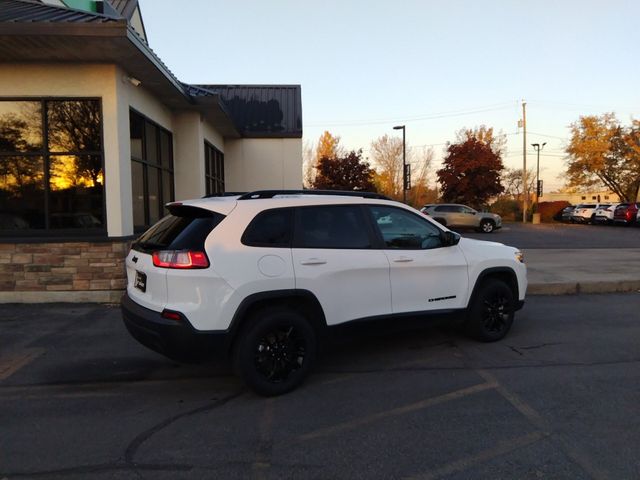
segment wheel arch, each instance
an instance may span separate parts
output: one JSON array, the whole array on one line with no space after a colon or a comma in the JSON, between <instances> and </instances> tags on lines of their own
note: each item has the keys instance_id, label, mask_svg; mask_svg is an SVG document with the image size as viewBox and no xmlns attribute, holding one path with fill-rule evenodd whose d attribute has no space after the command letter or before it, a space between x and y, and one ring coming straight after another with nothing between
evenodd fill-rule
<instances>
[{"instance_id":1,"label":"wheel arch","mask_svg":"<svg viewBox=\"0 0 640 480\"><path fill-rule=\"evenodd\" d=\"M311 291L300 289L289 289L287 290L279 290L256 293L248 296L242 301L232 319L229 329L231 344L235 343L238 334L244 326L253 313L264 308L283 306L291 308L305 316L309 321L320 339L324 334L327 326L324 312L320 303L316 296Z\"/></svg>"},{"instance_id":2,"label":"wheel arch","mask_svg":"<svg viewBox=\"0 0 640 480\"><path fill-rule=\"evenodd\" d=\"M483 270L478 276L476 280L471 294L468 301L467 308L470 306L478 293L479 289L483 283L490 279L497 279L502 281L507 284L512 291L515 299L517 301L519 297L519 288L517 275L513 269L505 266L506 267L493 267Z\"/></svg>"}]
</instances>

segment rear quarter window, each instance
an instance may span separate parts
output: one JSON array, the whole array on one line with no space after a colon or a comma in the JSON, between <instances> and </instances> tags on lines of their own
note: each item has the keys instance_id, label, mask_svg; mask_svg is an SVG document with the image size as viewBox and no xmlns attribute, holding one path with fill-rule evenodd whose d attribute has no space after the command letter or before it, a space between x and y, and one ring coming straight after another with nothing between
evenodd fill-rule
<instances>
[{"instance_id":1,"label":"rear quarter window","mask_svg":"<svg viewBox=\"0 0 640 480\"><path fill-rule=\"evenodd\" d=\"M280 248L288 248L291 244L293 224L293 209L288 208L282 209L275 209L263 211L256 216L247 227L241 238L241 242L245 245L250 246Z\"/></svg>"}]
</instances>

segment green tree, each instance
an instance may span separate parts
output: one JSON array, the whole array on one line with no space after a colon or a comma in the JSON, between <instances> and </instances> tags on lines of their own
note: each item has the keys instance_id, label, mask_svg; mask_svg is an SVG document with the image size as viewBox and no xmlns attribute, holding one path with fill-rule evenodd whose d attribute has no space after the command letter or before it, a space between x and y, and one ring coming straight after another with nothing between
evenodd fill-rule
<instances>
[{"instance_id":1,"label":"green tree","mask_svg":"<svg viewBox=\"0 0 640 480\"><path fill-rule=\"evenodd\" d=\"M636 201L640 185L640 125L639 121L633 121L630 127L622 127L613 113L606 113L599 116L583 116L576 122L571 125L571 139L565 151L568 155L567 160L567 175L570 186L587 187L598 186L603 184L617 194L626 201Z\"/></svg>"},{"instance_id":2,"label":"green tree","mask_svg":"<svg viewBox=\"0 0 640 480\"><path fill-rule=\"evenodd\" d=\"M327 190L345 190L368 191L376 191L373 181L374 170L370 168L369 164L362 159L362 150L352 151L343 156L331 158L327 157L321 158L316 167L317 172L313 182L312 187L316 189Z\"/></svg>"},{"instance_id":3,"label":"green tree","mask_svg":"<svg viewBox=\"0 0 640 480\"><path fill-rule=\"evenodd\" d=\"M441 195L444 201L462 203L478 207L487 203L490 198L500 194L504 191L501 181L501 174L504 168L501 157L504 146L504 136L495 136L492 129L482 126L473 130L467 129L461 130L458 134L456 143L448 144L442 168L436 172L441 188Z\"/></svg>"}]
</instances>

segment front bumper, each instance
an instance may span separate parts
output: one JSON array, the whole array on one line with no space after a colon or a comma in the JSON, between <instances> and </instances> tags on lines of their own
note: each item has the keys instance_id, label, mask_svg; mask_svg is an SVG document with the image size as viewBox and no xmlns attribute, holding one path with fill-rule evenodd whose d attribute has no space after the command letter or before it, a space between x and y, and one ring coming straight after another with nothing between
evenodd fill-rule
<instances>
[{"instance_id":1,"label":"front bumper","mask_svg":"<svg viewBox=\"0 0 640 480\"><path fill-rule=\"evenodd\" d=\"M181 315L181 321L170 320L163 318L160 313L141 306L134 301L125 293L121 301L121 309L124 323L127 329L134 338L143 345L174 360L190 362L203 361L212 357L226 357L230 347L230 334L226 331L201 331L194 328L185 316Z\"/></svg>"}]
</instances>

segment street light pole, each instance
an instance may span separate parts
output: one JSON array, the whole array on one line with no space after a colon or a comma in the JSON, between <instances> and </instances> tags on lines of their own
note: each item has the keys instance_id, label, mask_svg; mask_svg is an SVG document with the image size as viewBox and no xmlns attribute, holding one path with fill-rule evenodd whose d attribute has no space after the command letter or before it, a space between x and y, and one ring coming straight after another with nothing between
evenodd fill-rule
<instances>
[{"instance_id":1,"label":"street light pole","mask_svg":"<svg viewBox=\"0 0 640 480\"><path fill-rule=\"evenodd\" d=\"M400 126L394 126L393 129L396 130L402 130L403 138L403 163L402 176L403 200L406 205L407 199L407 175L406 152L406 141L405 132L406 134L405 124Z\"/></svg>"},{"instance_id":2,"label":"street light pole","mask_svg":"<svg viewBox=\"0 0 640 480\"><path fill-rule=\"evenodd\" d=\"M527 208L528 204L527 199L527 176L526 153L527 144L526 141L526 102L522 101L522 116L523 138L523 172L522 176L523 180L523 210L522 214L523 218L523 223L527 223Z\"/></svg>"},{"instance_id":3,"label":"street light pole","mask_svg":"<svg viewBox=\"0 0 640 480\"><path fill-rule=\"evenodd\" d=\"M537 157L536 180L536 207L538 206L539 200L540 185L539 176L539 164L540 152L544 147L547 143L545 142L541 144L543 145L541 145L537 143L530 144L533 146L537 153Z\"/></svg>"}]
</instances>

